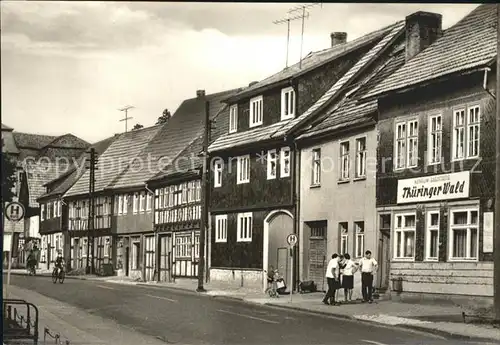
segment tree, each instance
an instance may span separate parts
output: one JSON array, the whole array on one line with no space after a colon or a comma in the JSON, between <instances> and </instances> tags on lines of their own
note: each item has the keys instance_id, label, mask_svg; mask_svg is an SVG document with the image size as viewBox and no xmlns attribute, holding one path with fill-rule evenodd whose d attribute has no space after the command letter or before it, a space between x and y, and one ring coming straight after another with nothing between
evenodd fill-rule
<instances>
[{"instance_id":1,"label":"tree","mask_svg":"<svg viewBox=\"0 0 500 345\"><path fill-rule=\"evenodd\" d=\"M144 126L138 123L132 128L132 130L136 130L139 129L144 128Z\"/></svg>"},{"instance_id":2,"label":"tree","mask_svg":"<svg viewBox=\"0 0 500 345\"><path fill-rule=\"evenodd\" d=\"M1 156L1 166L2 172L1 176L2 182L1 186L2 192L2 205L7 202L11 202L15 194L14 190L16 181L16 178L15 174L16 170L16 165L14 159L8 154L2 151Z\"/></svg>"},{"instance_id":3,"label":"tree","mask_svg":"<svg viewBox=\"0 0 500 345\"><path fill-rule=\"evenodd\" d=\"M159 117L156 123L156 125L158 125L166 123L170 119L171 115L170 111L167 109L165 109L162 114L163 115Z\"/></svg>"}]
</instances>

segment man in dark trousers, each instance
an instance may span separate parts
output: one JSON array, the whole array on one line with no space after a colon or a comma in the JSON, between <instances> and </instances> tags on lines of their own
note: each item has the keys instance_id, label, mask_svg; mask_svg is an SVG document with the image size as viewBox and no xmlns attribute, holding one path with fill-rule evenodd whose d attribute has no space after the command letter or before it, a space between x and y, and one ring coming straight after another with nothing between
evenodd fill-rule
<instances>
[{"instance_id":1,"label":"man in dark trousers","mask_svg":"<svg viewBox=\"0 0 500 345\"><path fill-rule=\"evenodd\" d=\"M377 269L377 261L371 257L371 251L367 250L365 253L365 257L362 258L359 262L362 278L362 288L363 302L367 302L372 303L373 301L372 295L373 289L373 276Z\"/></svg>"},{"instance_id":2,"label":"man in dark trousers","mask_svg":"<svg viewBox=\"0 0 500 345\"><path fill-rule=\"evenodd\" d=\"M332 257L327 266L325 277L327 278L328 290L323 300L323 303L329 305L338 305L335 300L336 291L339 287L339 269L338 254L334 253Z\"/></svg>"}]
</instances>

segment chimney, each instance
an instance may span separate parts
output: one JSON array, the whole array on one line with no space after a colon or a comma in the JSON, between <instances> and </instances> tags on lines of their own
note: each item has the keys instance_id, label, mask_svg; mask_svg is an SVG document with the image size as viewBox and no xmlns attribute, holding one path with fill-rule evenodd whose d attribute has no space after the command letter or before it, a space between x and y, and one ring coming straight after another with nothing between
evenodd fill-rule
<instances>
[{"instance_id":1,"label":"chimney","mask_svg":"<svg viewBox=\"0 0 500 345\"><path fill-rule=\"evenodd\" d=\"M197 98L203 98L205 95L205 90L197 90L196 92Z\"/></svg>"},{"instance_id":2,"label":"chimney","mask_svg":"<svg viewBox=\"0 0 500 345\"><path fill-rule=\"evenodd\" d=\"M406 17L406 62L425 49L442 36L442 15L435 13L419 11L412 14Z\"/></svg>"},{"instance_id":3,"label":"chimney","mask_svg":"<svg viewBox=\"0 0 500 345\"><path fill-rule=\"evenodd\" d=\"M250 87L258 83L257 81L253 81L249 83L249 87Z\"/></svg>"},{"instance_id":4,"label":"chimney","mask_svg":"<svg viewBox=\"0 0 500 345\"><path fill-rule=\"evenodd\" d=\"M330 34L331 40L331 47L333 47L340 44L345 44L347 40L347 33L345 32L333 32Z\"/></svg>"}]
</instances>

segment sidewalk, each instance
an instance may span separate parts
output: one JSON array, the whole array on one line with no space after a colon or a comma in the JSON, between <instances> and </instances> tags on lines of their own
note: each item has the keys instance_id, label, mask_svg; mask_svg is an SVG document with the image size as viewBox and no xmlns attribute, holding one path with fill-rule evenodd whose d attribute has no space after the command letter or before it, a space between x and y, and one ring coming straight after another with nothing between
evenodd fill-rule
<instances>
[{"instance_id":1,"label":"sidewalk","mask_svg":"<svg viewBox=\"0 0 500 345\"><path fill-rule=\"evenodd\" d=\"M44 338L44 330L46 326L52 335L60 334L60 343L65 344L67 339L71 344L114 345L118 344L125 345L135 345L139 344L158 345L164 345L166 344L158 339L141 334L119 325L111 320L102 318L88 313L80 309L46 297L33 291L20 288L16 286L11 286L9 290L10 298L16 298L25 300L34 304L39 308L39 343L43 344ZM47 336L47 344L56 342L53 338Z\"/></svg>"},{"instance_id":2,"label":"sidewalk","mask_svg":"<svg viewBox=\"0 0 500 345\"><path fill-rule=\"evenodd\" d=\"M385 325L401 327L428 332L449 337L454 337L462 339L478 339L500 341L500 328L485 324L463 323L462 310L469 314L469 310L463 309L459 306L402 303L388 300L379 300L372 304L364 304L358 301L338 306L327 306L322 303L323 293L293 294L291 303L289 295L284 295L279 298L270 298L259 289L255 288L241 287L237 283L221 282L204 283L206 295L214 297L222 297L241 300L245 302L295 310L330 316L357 320L361 322L373 322ZM138 282L126 277L67 276L71 278L103 281L111 283L154 286L160 288L178 289L190 293L195 293L198 285L197 280L179 279L172 283ZM17 272L13 274L27 274Z\"/></svg>"}]
</instances>

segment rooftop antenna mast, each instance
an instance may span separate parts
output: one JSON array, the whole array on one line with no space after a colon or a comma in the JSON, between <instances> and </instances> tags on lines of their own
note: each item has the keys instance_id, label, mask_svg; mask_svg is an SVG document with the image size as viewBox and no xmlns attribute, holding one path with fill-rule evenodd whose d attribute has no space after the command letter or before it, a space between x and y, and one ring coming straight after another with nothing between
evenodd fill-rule
<instances>
[{"instance_id":1,"label":"rooftop antenna mast","mask_svg":"<svg viewBox=\"0 0 500 345\"><path fill-rule=\"evenodd\" d=\"M133 119L133 117L128 117L128 110L136 107L129 105L117 110L124 112L125 112L125 116L124 118L120 120L120 122L125 121L125 132L127 132L128 128L128 120Z\"/></svg>"},{"instance_id":2,"label":"rooftop antenna mast","mask_svg":"<svg viewBox=\"0 0 500 345\"><path fill-rule=\"evenodd\" d=\"M300 5L292 8L288 11L288 15L292 15L298 13L300 14L298 15L297 15L293 18L302 19L301 41L300 53L299 68L300 69L302 68L303 52L304 29L305 23L305 19L310 17L309 16L309 12L306 10L315 6L320 5L322 9L322 2L318 2L320 3L315 3Z\"/></svg>"}]
</instances>

